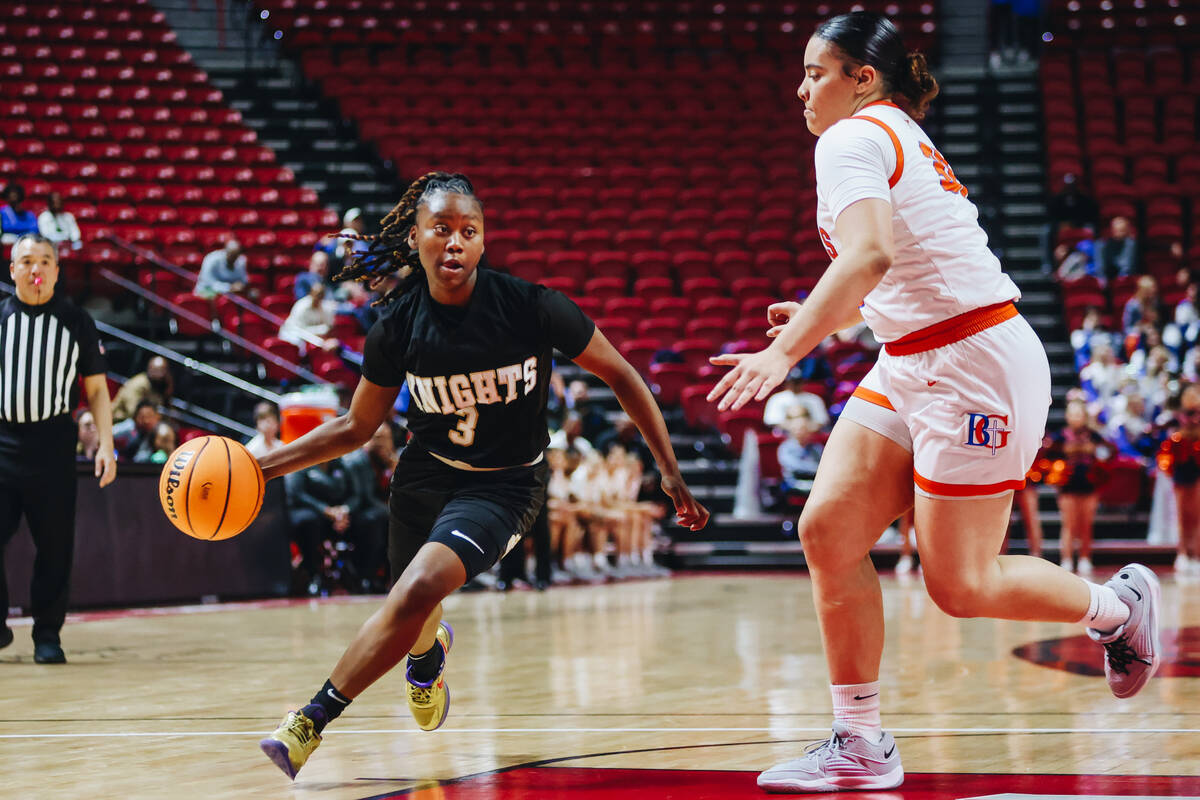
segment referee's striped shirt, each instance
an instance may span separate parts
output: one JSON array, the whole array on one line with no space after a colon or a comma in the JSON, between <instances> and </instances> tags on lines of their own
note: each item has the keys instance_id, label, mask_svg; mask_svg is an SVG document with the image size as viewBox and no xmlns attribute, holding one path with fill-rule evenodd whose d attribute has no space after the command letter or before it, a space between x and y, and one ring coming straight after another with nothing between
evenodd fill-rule
<instances>
[{"instance_id":1,"label":"referee's striped shirt","mask_svg":"<svg viewBox=\"0 0 1200 800\"><path fill-rule=\"evenodd\" d=\"M70 415L79 403L79 377L106 373L106 363L94 323L89 315L64 296L58 294L42 305L27 305L12 295L0 302L0 422L18 425L41 422Z\"/></svg>"}]
</instances>

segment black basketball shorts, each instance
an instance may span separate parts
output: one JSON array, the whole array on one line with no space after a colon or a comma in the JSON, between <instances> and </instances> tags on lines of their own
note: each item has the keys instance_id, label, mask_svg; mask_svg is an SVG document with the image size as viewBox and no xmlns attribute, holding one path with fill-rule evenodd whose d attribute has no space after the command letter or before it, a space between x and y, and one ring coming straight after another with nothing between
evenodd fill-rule
<instances>
[{"instance_id":1,"label":"black basketball shorts","mask_svg":"<svg viewBox=\"0 0 1200 800\"><path fill-rule=\"evenodd\" d=\"M389 558L393 579L398 578L426 542L439 542L452 549L460 558L470 579L488 570L528 532L546 499L548 467L545 461L531 466L481 472L460 470L423 454L419 458L400 459L393 478L390 499Z\"/></svg>"}]
</instances>

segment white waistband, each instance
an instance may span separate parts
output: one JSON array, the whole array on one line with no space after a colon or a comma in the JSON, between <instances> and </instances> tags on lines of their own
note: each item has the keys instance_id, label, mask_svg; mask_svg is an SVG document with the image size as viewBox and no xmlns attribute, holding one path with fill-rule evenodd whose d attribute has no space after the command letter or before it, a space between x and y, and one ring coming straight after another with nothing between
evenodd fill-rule
<instances>
[{"instance_id":1,"label":"white waistband","mask_svg":"<svg viewBox=\"0 0 1200 800\"><path fill-rule=\"evenodd\" d=\"M536 458L526 463L503 467L480 467L469 464L465 462L444 457L430 451L426 451L431 455L447 465L464 471L483 472L490 472L521 467L527 467L535 465L541 462L544 458L544 453L540 453Z\"/></svg>"}]
</instances>

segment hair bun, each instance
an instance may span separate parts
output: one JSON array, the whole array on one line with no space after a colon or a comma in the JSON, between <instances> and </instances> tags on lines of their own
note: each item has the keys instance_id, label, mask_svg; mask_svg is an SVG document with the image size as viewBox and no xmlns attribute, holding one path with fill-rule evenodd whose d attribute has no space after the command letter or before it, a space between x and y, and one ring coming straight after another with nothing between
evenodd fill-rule
<instances>
[{"instance_id":1,"label":"hair bun","mask_svg":"<svg viewBox=\"0 0 1200 800\"><path fill-rule=\"evenodd\" d=\"M912 51L905 56L904 65L900 72L897 91L906 101L906 111L915 119L919 120L923 118L930 103L938 94L940 90L937 81L929 70L927 61L923 53Z\"/></svg>"}]
</instances>

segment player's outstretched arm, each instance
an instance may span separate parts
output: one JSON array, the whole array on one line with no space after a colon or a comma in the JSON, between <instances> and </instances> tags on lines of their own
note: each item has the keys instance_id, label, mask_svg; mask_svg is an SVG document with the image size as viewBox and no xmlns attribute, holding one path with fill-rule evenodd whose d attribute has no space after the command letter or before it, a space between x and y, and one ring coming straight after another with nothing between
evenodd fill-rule
<instances>
[{"instance_id":1,"label":"player's outstretched arm","mask_svg":"<svg viewBox=\"0 0 1200 800\"><path fill-rule=\"evenodd\" d=\"M366 443L370 437L389 416L400 388L379 386L361 377L347 413L324 423L298 439L262 457L259 462L266 480L288 474L344 455Z\"/></svg>"},{"instance_id":2,"label":"player's outstretched arm","mask_svg":"<svg viewBox=\"0 0 1200 800\"><path fill-rule=\"evenodd\" d=\"M792 365L809 353L826 336L835 331L851 318L869 292L881 281L891 265L894 253L891 204L886 200L869 198L852 203L836 219L838 241L844 243L840 252L820 279L805 303L792 314L769 347L756 353L723 354L709 359L713 364L733 366L708 395L708 401L718 401L719 410L736 410L753 400L764 400L782 383Z\"/></svg>"},{"instance_id":3,"label":"player's outstretched arm","mask_svg":"<svg viewBox=\"0 0 1200 800\"><path fill-rule=\"evenodd\" d=\"M577 364L603 380L614 392L620 404L641 432L655 459L662 477L662 488L674 504L678 525L694 530L702 529L709 519L709 512L695 500L682 478L661 412L644 380L612 345L598 327L585 350L573 360Z\"/></svg>"}]
</instances>

